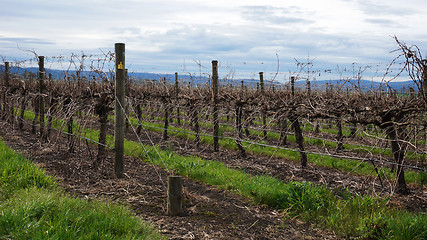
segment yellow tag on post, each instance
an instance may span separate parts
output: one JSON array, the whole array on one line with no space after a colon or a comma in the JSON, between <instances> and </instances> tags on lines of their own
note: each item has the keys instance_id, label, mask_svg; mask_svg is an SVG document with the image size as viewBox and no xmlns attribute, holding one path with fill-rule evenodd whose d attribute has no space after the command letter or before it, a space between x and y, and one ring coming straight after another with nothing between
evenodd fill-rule
<instances>
[{"instance_id":1,"label":"yellow tag on post","mask_svg":"<svg viewBox=\"0 0 427 240\"><path fill-rule=\"evenodd\" d=\"M119 71L120 70L124 70L124 66L122 62L120 62L118 66Z\"/></svg>"}]
</instances>

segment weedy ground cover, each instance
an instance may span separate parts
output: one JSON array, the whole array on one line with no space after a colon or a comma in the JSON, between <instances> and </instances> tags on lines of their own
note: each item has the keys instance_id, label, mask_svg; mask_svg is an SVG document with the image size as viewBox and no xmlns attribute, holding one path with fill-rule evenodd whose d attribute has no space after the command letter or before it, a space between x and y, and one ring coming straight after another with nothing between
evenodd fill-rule
<instances>
[{"instance_id":1,"label":"weedy ground cover","mask_svg":"<svg viewBox=\"0 0 427 240\"><path fill-rule=\"evenodd\" d=\"M127 207L103 201L93 201L71 198L60 189L53 178L47 175L44 171L11 150L0 141L0 239L167 239L155 231L153 227L136 217Z\"/></svg>"}]
</instances>

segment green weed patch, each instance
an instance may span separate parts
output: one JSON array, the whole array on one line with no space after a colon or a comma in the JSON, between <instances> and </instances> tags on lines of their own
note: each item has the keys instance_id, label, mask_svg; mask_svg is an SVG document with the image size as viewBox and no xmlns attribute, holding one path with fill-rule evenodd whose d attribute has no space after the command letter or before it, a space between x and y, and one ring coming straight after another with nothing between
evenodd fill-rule
<instances>
[{"instance_id":1,"label":"green weed patch","mask_svg":"<svg viewBox=\"0 0 427 240\"><path fill-rule=\"evenodd\" d=\"M88 201L70 198L58 188L53 178L45 174L45 172L27 160L15 153L0 141L0 239L165 239L150 226L142 221L132 214L128 207L118 205L107 202L95 201Z\"/></svg>"}]
</instances>

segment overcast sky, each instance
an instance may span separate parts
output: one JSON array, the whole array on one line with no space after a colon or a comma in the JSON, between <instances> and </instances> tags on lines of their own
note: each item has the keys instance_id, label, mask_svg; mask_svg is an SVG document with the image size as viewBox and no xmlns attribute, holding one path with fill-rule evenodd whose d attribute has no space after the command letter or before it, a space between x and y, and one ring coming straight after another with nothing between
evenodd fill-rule
<instances>
[{"instance_id":1,"label":"overcast sky","mask_svg":"<svg viewBox=\"0 0 427 240\"><path fill-rule=\"evenodd\" d=\"M348 70L349 66L360 68L369 65L371 70L383 73L385 67L398 53L389 53L397 48L393 36L410 45L415 44L422 48L422 55L427 55L427 1L423 0L269 0L256 1L246 0L215 0L211 1L193 0L170 1L164 0L117 0L113 1L89 0L44 1L36 0L2 0L0 11L0 55L10 61L31 58L31 54L19 49L34 50L38 55L51 56L78 54L99 54L103 52L114 51L114 43L121 42L126 43L126 67L133 71L168 73L179 72L209 72L212 60L218 60L222 74L233 73L238 77L253 77L261 71L266 72L267 76L273 76L276 71L279 59L279 80L286 79L291 71L298 70L296 60L305 63L309 57L313 62L312 70ZM322 75L317 74L317 79L322 79ZM195 62L201 62L201 69Z\"/></svg>"}]
</instances>

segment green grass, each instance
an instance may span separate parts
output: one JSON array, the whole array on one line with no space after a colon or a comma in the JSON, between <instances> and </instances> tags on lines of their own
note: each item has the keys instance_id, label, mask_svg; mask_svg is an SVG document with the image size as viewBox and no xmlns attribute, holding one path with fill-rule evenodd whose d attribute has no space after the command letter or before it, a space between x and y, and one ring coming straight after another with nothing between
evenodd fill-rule
<instances>
[{"instance_id":1,"label":"green grass","mask_svg":"<svg viewBox=\"0 0 427 240\"><path fill-rule=\"evenodd\" d=\"M326 229L332 230L340 236L349 237L363 237L367 239L426 239L427 231L425 227L427 223L427 216L420 214L413 214L404 210L392 209L388 208L386 204L387 199L383 200L367 196L363 197L346 192L342 193L342 197L338 197L326 188L305 182L293 182L285 183L273 177L266 175L253 176L244 172L226 167L223 163L216 161L211 161L192 156L182 156L174 153L172 146L165 150L150 146L144 146L145 151L140 143L125 140L125 155L137 157L152 164L171 170L176 174L183 175L226 190L237 193L252 200L257 203L284 210L288 217L298 217L306 221L311 222ZM97 131L87 130L87 137L97 137ZM363 169L370 166L363 162L359 167ZM108 136L108 143L112 146L112 136ZM294 153L297 157L299 153ZM335 161L335 165L340 164Z\"/></svg>"},{"instance_id":2,"label":"green grass","mask_svg":"<svg viewBox=\"0 0 427 240\"><path fill-rule=\"evenodd\" d=\"M0 201L3 201L9 198L18 190L32 188L32 187L43 188L53 190L56 186L54 179L46 175L42 169L36 167L30 162L19 156L10 149L5 146L3 142L0 141Z\"/></svg>"},{"instance_id":3,"label":"green grass","mask_svg":"<svg viewBox=\"0 0 427 240\"><path fill-rule=\"evenodd\" d=\"M192 156L183 156L175 153L172 147L162 150L154 146L144 146L147 151L143 150L142 145L136 142L125 140L125 154L136 157L161 167L167 168L176 174L183 175L238 194L251 199L256 203L268 205L275 208L284 210L288 217L297 217L327 229L332 230L340 236L349 237L361 237L367 239L427 239L427 216L422 214L414 214L401 210L388 208L385 200L367 196L363 197L344 192L339 197L324 187L305 182L293 182L285 183L278 179L267 175L254 176L244 172L226 167L223 163L216 161L211 161ZM91 129L85 129L86 136L96 140L98 132ZM299 158L298 153L290 152L290 157ZM107 136L108 144L112 146L112 136ZM342 162L332 159L337 166ZM259 151L266 151L261 147L257 146ZM364 162L362 168L369 167Z\"/></svg>"},{"instance_id":4,"label":"green grass","mask_svg":"<svg viewBox=\"0 0 427 240\"><path fill-rule=\"evenodd\" d=\"M403 210L389 209L384 200L367 196L363 197L346 192L342 193L343 197L338 197L325 187L319 186L306 182L293 182L285 183L278 179L267 175L260 175L256 176L234 169L230 169L220 162L207 160L192 156L182 156L174 153L173 148L165 150L157 149L159 156L153 146L145 146L145 152L139 143L125 140L125 153L156 165L172 170L176 174L183 175L226 190L237 193L252 200L257 203L284 210L288 217L298 217L304 220L334 231L341 236L360 237L376 236L380 239L422 239L427 237L427 231L425 227L427 223L427 216L420 214L412 214ZM405 237L399 237L404 230L409 234Z\"/></svg>"},{"instance_id":5,"label":"green grass","mask_svg":"<svg viewBox=\"0 0 427 240\"><path fill-rule=\"evenodd\" d=\"M150 226L132 214L129 208L108 202L102 202L97 200L91 201L69 198L57 185L53 178L47 175L44 171L17 154L0 142L0 239L165 239Z\"/></svg>"}]
</instances>

